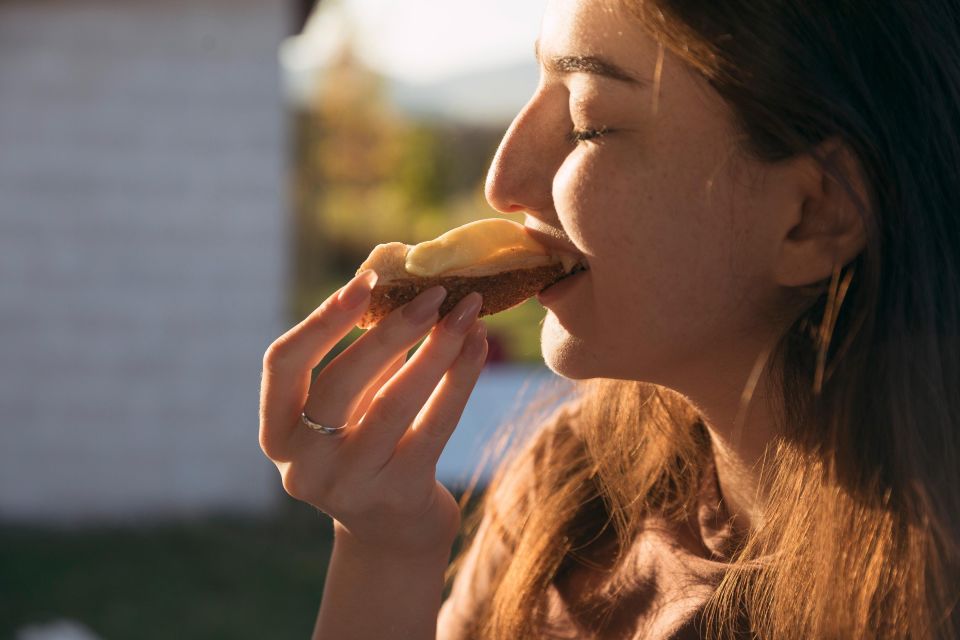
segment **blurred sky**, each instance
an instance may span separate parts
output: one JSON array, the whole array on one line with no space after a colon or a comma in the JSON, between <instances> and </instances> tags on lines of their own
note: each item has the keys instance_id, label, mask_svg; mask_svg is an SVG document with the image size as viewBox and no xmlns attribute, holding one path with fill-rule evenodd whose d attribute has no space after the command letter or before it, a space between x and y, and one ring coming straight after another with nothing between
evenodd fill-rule
<instances>
[{"instance_id":1,"label":"blurred sky","mask_svg":"<svg viewBox=\"0 0 960 640\"><path fill-rule=\"evenodd\" d=\"M313 71L322 66L344 38L352 37L359 58L372 69L401 82L416 84L429 84L472 73L524 63L533 64L533 44L537 36L546 0L488 0L482 3L463 0L406 0L401 3L385 0L323 0L300 36L291 38L282 46L280 55L289 91L299 95Z\"/></svg>"},{"instance_id":2,"label":"blurred sky","mask_svg":"<svg viewBox=\"0 0 960 640\"><path fill-rule=\"evenodd\" d=\"M533 56L533 43L539 31L540 19L546 4L544 0L488 0L484 2L439 0L406 0L401 3L390 0L350 0L349 4L365 27L360 33L379 67L397 77L411 81L430 81L467 70L471 71L521 60L530 60Z\"/></svg>"}]
</instances>

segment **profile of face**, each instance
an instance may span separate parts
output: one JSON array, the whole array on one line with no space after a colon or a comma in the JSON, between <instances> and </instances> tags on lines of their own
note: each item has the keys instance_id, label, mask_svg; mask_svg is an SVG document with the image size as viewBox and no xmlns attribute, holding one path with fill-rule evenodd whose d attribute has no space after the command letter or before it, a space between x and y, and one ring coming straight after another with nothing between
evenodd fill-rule
<instances>
[{"instance_id":1,"label":"profile of face","mask_svg":"<svg viewBox=\"0 0 960 640\"><path fill-rule=\"evenodd\" d=\"M574 246L587 257L591 270L559 298L549 301L541 335L544 360L554 372L572 379L599 377L650 381L682 390L700 379L743 369L741 360L752 359L759 345L784 328L774 321L783 304L783 288L773 273L782 234L783 216L770 213L802 205L790 182L778 180L779 167L750 159L738 146L738 132L724 102L703 77L658 44L622 6L596 0L550 0L537 44L542 80L505 135L487 177L486 196L492 206L503 213L526 212L526 225Z\"/></svg>"}]
</instances>

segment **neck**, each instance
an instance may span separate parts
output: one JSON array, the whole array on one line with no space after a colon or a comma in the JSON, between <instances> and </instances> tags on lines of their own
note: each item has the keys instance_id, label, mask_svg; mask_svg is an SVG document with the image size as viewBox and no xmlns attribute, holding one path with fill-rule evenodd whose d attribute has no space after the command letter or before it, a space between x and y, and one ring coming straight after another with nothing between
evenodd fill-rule
<instances>
[{"instance_id":1,"label":"neck","mask_svg":"<svg viewBox=\"0 0 960 640\"><path fill-rule=\"evenodd\" d=\"M722 375L716 375L716 367L710 379L697 386L696 392L687 394L703 414L711 442L722 499L727 510L733 518L735 528L746 531L762 523L768 488L761 475L764 454L768 446L780 433L776 416L776 394L770 390L770 376L766 350L759 350L758 354L746 359L737 366L732 358L726 359Z\"/></svg>"},{"instance_id":2,"label":"neck","mask_svg":"<svg viewBox=\"0 0 960 640\"><path fill-rule=\"evenodd\" d=\"M758 460L745 453L742 447L730 442L726 436L708 424L718 480L724 505L732 517L735 529L746 531L758 525L762 521L766 496L766 488L761 483Z\"/></svg>"}]
</instances>

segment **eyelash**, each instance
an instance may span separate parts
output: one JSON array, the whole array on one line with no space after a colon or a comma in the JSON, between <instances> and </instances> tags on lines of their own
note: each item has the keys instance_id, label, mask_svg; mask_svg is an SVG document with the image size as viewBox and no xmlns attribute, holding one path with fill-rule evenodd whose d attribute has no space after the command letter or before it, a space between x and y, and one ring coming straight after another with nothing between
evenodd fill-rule
<instances>
[{"instance_id":1,"label":"eyelash","mask_svg":"<svg viewBox=\"0 0 960 640\"><path fill-rule=\"evenodd\" d=\"M610 132L610 130L606 127L601 127L598 129L572 129L568 136L571 143L575 145L581 142L597 139Z\"/></svg>"}]
</instances>

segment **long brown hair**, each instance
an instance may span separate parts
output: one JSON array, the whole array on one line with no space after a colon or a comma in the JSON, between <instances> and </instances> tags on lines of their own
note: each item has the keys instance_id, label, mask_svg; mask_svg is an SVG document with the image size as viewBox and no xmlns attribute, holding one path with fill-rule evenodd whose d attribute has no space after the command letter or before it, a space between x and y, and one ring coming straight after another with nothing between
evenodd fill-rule
<instances>
[{"instance_id":1,"label":"long brown hair","mask_svg":"<svg viewBox=\"0 0 960 640\"><path fill-rule=\"evenodd\" d=\"M743 135L743 150L770 162L815 152L821 142L837 138L855 157L868 192L860 204L867 235L865 251L811 291L810 303L777 344L773 357L785 435L768 447L770 495L763 522L749 532L706 610L709 637L732 636L746 620L750 633L763 638L957 638L960 589L960 196L960 6L954 0L805 2L800 0L625 0L624 4L657 41L702 73L730 108ZM696 481L712 454L701 417L683 396L649 383L595 379L575 383L576 393L508 464L502 466L486 494L482 513L513 553L497 574L492 597L484 604L482 638L536 638L546 616L543 592L582 543L612 529L621 551L637 536L645 513L680 519L695 499ZM501 489L525 471L528 485L515 501L505 503ZM854 194L850 181L836 167L824 166Z\"/></svg>"}]
</instances>

